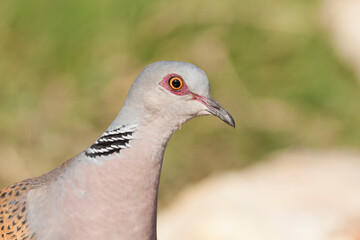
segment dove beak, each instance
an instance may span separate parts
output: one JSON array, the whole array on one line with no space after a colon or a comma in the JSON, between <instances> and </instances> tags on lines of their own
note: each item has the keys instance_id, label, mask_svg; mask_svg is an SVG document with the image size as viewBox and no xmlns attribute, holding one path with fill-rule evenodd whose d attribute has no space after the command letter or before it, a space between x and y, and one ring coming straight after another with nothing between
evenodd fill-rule
<instances>
[{"instance_id":1,"label":"dove beak","mask_svg":"<svg viewBox=\"0 0 360 240\"><path fill-rule=\"evenodd\" d=\"M234 128L235 128L235 122L233 118L230 113L229 113L218 103L210 96L211 97L203 97L198 95L194 95L194 99L195 99L203 104L207 107L206 111L211 114L218 117L219 118L226 123Z\"/></svg>"}]
</instances>

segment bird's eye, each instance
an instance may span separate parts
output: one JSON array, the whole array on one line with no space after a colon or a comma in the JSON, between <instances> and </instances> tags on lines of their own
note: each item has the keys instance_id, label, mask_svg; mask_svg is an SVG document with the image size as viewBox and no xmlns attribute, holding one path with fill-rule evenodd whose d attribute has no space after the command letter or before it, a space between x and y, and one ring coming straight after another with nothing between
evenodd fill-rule
<instances>
[{"instance_id":1,"label":"bird's eye","mask_svg":"<svg viewBox=\"0 0 360 240\"><path fill-rule=\"evenodd\" d=\"M183 85L183 81L180 77L174 76L169 79L169 84L172 89L177 90L181 89Z\"/></svg>"}]
</instances>

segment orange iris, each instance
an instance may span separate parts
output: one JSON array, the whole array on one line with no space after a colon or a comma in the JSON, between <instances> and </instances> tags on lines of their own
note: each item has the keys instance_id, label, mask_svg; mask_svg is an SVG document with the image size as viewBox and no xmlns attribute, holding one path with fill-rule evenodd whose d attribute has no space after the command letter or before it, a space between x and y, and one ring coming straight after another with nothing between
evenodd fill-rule
<instances>
[{"instance_id":1,"label":"orange iris","mask_svg":"<svg viewBox=\"0 0 360 240\"><path fill-rule=\"evenodd\" d=\"M169 81L169 84L172 89L177 90L181 89L183 85L183 81L180 77L174 76L175 77L171 77Z\"/></svg>"}]
</instances>

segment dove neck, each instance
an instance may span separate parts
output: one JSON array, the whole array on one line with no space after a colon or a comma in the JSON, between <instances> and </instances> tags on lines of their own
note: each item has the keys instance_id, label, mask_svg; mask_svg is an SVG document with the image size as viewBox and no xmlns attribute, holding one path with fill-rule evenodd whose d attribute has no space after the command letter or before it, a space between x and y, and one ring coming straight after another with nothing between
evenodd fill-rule
<instances>
[{"instance_id":1,"label":"dove neck","mask_svg":"<svg viewBox=\"0 0 360 240\"><path fill-rule=\"evenodd\" d=\"M156 240L156 223L158 190L163 157L168 140L176 129L167 118L156 118L144 116L142 124L141 121L134 134L134 138L130 143L131 147L124 149L112 159L106 159L97 164L86 161L79 161L85 155L80 155L72 161L71 166L52 186L50 192L62 192L56 198L56 202L52 206L56 207L53 212L61 215L59 217L61 229L55 229L63 232L64 236L70 236L74 239L86 239L87 236L91 236L95 239L118 239L119 235L123 239L146 240ZM78 230L86 222L87 229Z\"/></svg>"}]
</instances>

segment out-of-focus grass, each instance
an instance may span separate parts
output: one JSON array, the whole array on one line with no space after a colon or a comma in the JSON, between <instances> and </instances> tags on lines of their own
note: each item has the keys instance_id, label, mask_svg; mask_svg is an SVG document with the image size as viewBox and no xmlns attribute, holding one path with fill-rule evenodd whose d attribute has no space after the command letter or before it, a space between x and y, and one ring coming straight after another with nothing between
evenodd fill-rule
<instances>
[{"instance_id":1,"label":"out-of-focus grass","mask_svg":"<svg viewBox=\"0 0 360 240\"><path fill-rule=\"evenodd\" d=\"M213 96L234 115L237 123L235 131L214 118L202 118L191 121L175 134L168 147L165 158L161 186L160 201L169 201L180 188L213 172L240 167L261 160L267 154L278 149L290 147L317 148L339 146L360 147L360 110L357 105L360 101L359 87L356 83L353 74L336 59L326 35L318 24L317 1L263 0L240 0L218 1L214 0L156 1L75 0L51 1L38 0L32 1L19 0L0 2L0 137L0 182L1 186L28 177L42 174L83 150L95 140L113 119L119 110L132 81L145 65L158 60L175 60L192 62L203 68L210 79Z\"/></svg>"}]
</instances>

